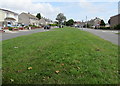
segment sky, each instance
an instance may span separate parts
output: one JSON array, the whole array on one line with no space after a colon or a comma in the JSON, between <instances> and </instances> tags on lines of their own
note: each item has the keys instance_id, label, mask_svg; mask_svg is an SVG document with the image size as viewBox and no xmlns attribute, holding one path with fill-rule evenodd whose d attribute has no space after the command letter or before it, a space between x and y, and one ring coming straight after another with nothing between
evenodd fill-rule
<instances>
[{"instance_id":1,"label":"sky","mask_svg":"<svg viewBox=\"0 0 120 86\"><path fill-rule=\"evenodd\" d=\"M102 19L107 23L107 22L111 16L117 15L118 13L118 1L120 0L0 0L0 8L1 8L13 11L19 14L23 12L27 12L27 13L29 12L34 15L38 14L36 13L41 13L42 16L50 19L55 20L55 19L57 15L57 14L62 13L66 16L67 20L72 19L76 21L86 21L86 17L87 15L87 20L94 19L96 17L98 17Z\"/></svg>"}]
</instances>

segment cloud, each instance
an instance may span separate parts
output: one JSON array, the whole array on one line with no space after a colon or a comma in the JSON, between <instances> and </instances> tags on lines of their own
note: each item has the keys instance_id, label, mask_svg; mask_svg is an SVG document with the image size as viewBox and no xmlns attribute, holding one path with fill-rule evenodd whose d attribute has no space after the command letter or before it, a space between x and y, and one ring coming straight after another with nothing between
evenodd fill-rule
<instances>
[{"instance_id":1,"label":"cloud","mask_svg":"<svg viewBox=\"0 0 120 86\"><path fill-rule=\"evenodd\" d=\"M120 0L33 0L33 2L118 2Z\"/></svg>"},{"instance_id":2,"label":"cloud","mask_svg":"<svg viewBox=\"0 0 120 86\"><path fill-rule=\"evenodd\" d=\"M88 12L92 14L98 13L102 12L101 13L106 11L106 7L105 6L101 4L99 6L97 3L97 6L94 2L94 4L91 2L83 2L81 3L80 1L79 6L84 9L84 11Z\"/></svg>"},{"instance_id":3,"label":"cloud","mask_svg":"<svg viewBox=\"0 0 120 86\"><path fill-rule=\"evenodd\" d=\"M98 17L103 19L107 22L110 17L117 14L118 13L118 9L117 2L80 2L79 5L83 10L84 8L83 12L87 14L86 15L90 17L90 20L94 15L94 17Z\"/></svg>"},{"instance_id":4,"label":"cloud","mask_svg":"<svg viewBox=\"0 0 120 86\"><path fill-rule=\"evenodd\" d=\"M58 13L64 13L67 18L67 19L72 18L76 19L77 20L84 19L84 16L88 16L88 18L98 17L100 16L106 18L107 18L106 21L109 17L115 14L117 14L117 11L113 9L117 9L116 3L115 5L114 2L109 2L112 1L118 1L118 0L94 0L96 1L92 0L0 0L0 8L2 8L10 10L18 13L25 12L29 12L36 15L36 13L40 12L44 17L49 18L53 20L55 20L56 17ZM53 3L49 3L53 1L54 1L56 2ZM65 3L60 3L60 2L64 2ZM105 1L106 1L108 2L106 3ZM67 3L70 2L72 3ZM73 3L74 2L76 3Z\"/></svg>"},{"instance_id":5,"label":"cloud","mask_svg":"<svg viewBox=\"0 0 120 86\"><path fill-rule=\"evenodd\" d=\"M33 14L35 14L39 12L41 13L41 15L48 18L52 18L53 19L57 14L61 12L62 11L58 8L53 7L50 3L33 3L32 0L1 0L0 4L0 8L2 8L14 11L18 13L25 12L29 12Z\"/></svg>"}]
</instances>

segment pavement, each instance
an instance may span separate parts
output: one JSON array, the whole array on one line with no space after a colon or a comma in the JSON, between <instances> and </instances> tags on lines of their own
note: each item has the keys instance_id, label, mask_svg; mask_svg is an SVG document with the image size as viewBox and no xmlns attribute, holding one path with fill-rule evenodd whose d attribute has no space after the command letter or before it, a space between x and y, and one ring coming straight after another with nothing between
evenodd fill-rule
<instances>
[{"instance_id":1,"label":"pavement","mask_svg":"<svg viewBox=\"0 0 120 86\"><path fill-rule=\"evenodd\" d=\"M120 46L120 42L119 44L118 41L120 35L116 34L117 33L120 31L116 30L102 30L94 29L82 28L78 28L84 31L90 32L91 33L104 39L105 40L112 42L112 43Z\"/></svg>"},{"instance_id":2,"label":"pavement","mask_svg":"<svg viewBox=\"0 0 120 86\"><path fill-rule=\"evenodd\" d=\"M48 30L47 30L42 29L44 28L40 29L27 30L13 31L7 31L7 29L5 33L0 33L0 41L9 39L14 38L19 36L31 34L41 32L50 31ZM50 30L51 30L51 29L50 28Z\"/></svg>"}]
</instances>

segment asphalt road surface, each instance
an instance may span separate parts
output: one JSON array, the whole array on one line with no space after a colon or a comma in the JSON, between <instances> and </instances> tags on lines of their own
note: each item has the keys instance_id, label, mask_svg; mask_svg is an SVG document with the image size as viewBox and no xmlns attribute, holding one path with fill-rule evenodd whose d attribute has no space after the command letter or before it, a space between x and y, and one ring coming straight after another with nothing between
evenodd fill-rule
<instances>
[{"instance_id":1,"label":"asphalt road surface","mask_svg":"<svg viewBox=\"0 0 120 86\"><path fill-rule=\"evenodd\" d=\"M0 33L0 41L9 39L14 38L19 36L31 34L41 32L49 31L50 30L39 29L36 29L32 30L28 30L14 31L10 32Z\"/></svg>"},{"instance_id":2,"label":"asphalt road surface","mask_svg":"<svg viewBox=\"0 0 120 86\"><path fill-rule=\"evenodd\" d=\"M101 30L91 29L83 28L80 30L83 30L89 32L98 36L104 39L105 40L107 40L113 43L113 44L120 45L120 43L118 43L118 37L119 39L118 34L115 34L119 32L116 30ZM119 34L119 36L120 36L120 35Z\"/></svg>"},{"instance_id":3,"label":"asphalt road surface","mask_svg":"<svg viewBox=\"0 0 120 86\"><path fill-rule=\"evenodd\" d=\"M119 32L118 31L106 30L100 30L92 29L82 28L84 29L80 29L88 32L89 32L98 36L113 43L113 44L120 45L120 43L118 43L118 34L115 34ZM0 33L0 41L9 39L24 35L26 35L34 33L43 32L48 31L50 30L39 29L35 29L33 30L26 30L18 31L11 33L6 33L8 32L4 33Z\"/></svg>"}]
</instances>

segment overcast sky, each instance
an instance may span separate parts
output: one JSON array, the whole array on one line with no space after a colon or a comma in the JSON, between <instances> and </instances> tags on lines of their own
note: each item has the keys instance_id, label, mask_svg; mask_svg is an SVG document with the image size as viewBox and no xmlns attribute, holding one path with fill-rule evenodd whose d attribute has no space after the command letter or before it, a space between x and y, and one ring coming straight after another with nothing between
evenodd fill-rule
<instances>
[{"instance_id":1,"label":"overcast sky","mask_svg":"<svg viewBox=\"0 0 120 86\"><path fill-rule=\"evenodd\" d=\"M110 17L115 15L118 14L118 1L120 0L0 0L0 8L8 9L9 10L19 13L24 12L28 12L26 13L30 12L30 13L35 15L40 12L42 16L46 17L47 18L51 18L49 19L55 20L57 14L60 13L64 13L64 14L67 18L68 19L73 19L77 21L83 21L81 20L85 21L86 19L86 15L88 19L88 20L92 19L96 17L97 17L101 18L105 20L106 23Z\"/></svg>"}]
</instances>

